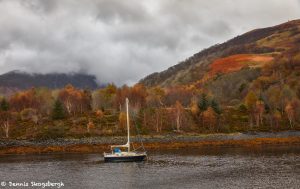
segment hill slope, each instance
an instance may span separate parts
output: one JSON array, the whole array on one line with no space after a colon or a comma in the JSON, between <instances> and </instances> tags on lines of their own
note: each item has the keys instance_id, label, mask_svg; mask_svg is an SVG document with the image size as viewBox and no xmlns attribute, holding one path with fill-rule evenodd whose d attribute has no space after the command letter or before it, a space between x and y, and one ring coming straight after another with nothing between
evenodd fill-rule
<instances>
[{"instance_id":1,"label":"hill slope","mask_svg":"<svg viewBox=\"0 0 300 189\"><path fill-rule=\"evenodd\" d=\"M281 56L287 56L292 52L299 51L300 41L300 20L295 20L286 23L271 27L253 30L242 35L236 37L224 43L216 45L195 54L191 57L180 63L160 73L154 73L139 81L141 83L149 87L156 86L160 86L165 87L177 85L188 85L209 80L216 75L223 74L230 74L233 72L237 72L247 67L247 68L258 69L265 66L269 62ZM256 78L260 75L256 73ZM255 77L251 77L252 81Z\"/></svg>"},{"instance_id":2,"label":"hill slope","mask_svg":"<svg viewBox=\"0 0 300 189\"><path fill-rule=\"evenodd\" d=\"M68 84L71 84L77 88L81 88L82 89L87 88L94 89L100 86L96 83L96 79L94 76L76 73L77 74L59 74L55 73L49 74L30 74L22 72L17 71L13 71L0 75L0 88L5 91L10 89L14 90L18 89L19 90L27 89L33 87L46 87L52 89L61 88Z\"/></svg>"}]
</instances>

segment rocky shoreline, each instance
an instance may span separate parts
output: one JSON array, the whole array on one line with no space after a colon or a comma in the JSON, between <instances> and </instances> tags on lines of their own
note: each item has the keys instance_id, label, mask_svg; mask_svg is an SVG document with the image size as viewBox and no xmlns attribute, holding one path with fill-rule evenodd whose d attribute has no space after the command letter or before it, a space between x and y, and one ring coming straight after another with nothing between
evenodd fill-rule
<instances>
[{"instance_id":1,"label":"rocky shoreline","mask_svg":"<svg viewBox=\"0 0 300 189\"><path fill-rule=\"evenodd\" d=\"M190 134L180 135L176 134L149 136L142 136L142 140L146 148L150 149L165 148L199 147L208 146L252 146L272 144L275 145L282 144L300 144L300 131L287 131L283 132L253 132L243 133L221 134L207 134L203 135L197 134ZM114 144L121 144L127 141L125 136L119 136L117 137L94 137L77 139L67 138L40 140L0 140L0 154L13 154L36 153L63 152L102 152L105 150L109 149L109 145ZM132 142L137 143L140 139L132 136Z\"/></svg>"}]
</instances>

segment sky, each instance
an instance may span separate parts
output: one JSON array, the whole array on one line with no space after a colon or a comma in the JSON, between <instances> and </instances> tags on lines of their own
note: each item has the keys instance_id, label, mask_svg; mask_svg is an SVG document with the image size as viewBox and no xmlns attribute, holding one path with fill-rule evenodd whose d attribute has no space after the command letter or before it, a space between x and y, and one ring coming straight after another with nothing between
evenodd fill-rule
<instances>
[{"instance_id":1,"label":"sky","mask_svg":"<svg viewBox=\"0 0 300 189\"><path fill-rule=\"evenodd\" d=\"M225 42L231 38L253 29L272 26L291 20L300 18L300 0L201 0L83 0L0 0L0 74L15 70L23 71L31 73L83 73L95 75L99 83L113 82L119 85L127 84L132 85L147 75L156 72L162 71L182 61L205 48L215 44Z\"/></svg>"}]
</instances>

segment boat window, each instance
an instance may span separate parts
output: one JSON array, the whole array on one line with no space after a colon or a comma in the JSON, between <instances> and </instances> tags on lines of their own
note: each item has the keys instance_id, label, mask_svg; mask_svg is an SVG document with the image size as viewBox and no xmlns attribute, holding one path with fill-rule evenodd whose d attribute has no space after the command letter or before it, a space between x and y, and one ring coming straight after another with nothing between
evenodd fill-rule
<instances>
[{"instance_id":1,"label":"boat window","mask_svg":"<svg viewBox=\"0 0 300 189\"><path fill-rule=\"evenodd\" d=\"M114 153L121 153L121 152L120 148L114 148Z\"/></svg>"}]
</instances>

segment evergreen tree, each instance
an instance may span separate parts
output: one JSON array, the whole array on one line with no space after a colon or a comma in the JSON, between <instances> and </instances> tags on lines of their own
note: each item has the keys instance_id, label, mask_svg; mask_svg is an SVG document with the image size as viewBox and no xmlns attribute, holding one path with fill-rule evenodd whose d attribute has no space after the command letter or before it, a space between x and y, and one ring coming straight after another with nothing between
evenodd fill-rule
<instances>
[{"instance_id":1,"label":"evergreen tree","mask_svg":"<svg viewBox=\"0 0 300 189\"><path fill-rule=\"evenodd\" d=\"M216 114L220 115L222 112L218 102L214 99L212 99L211 104L212 109L213 109Z\"/></svg>"},{"instance_id":2,"label":"evergreen tree","mask_svg":"<svg viewBox=\"0 0 300 189\"><path fill-rule=\"evenodd\" d=\"M239 93L242 93L247 86L245 83L242 83L239 88L238 91L239 89Z\"/></svg>"},{"instance_id":3,"label":"evergreen tree","mask_svg":"<svg viewBox=\"0 0 300 189\"><path fill-rule=\"evenodd\" d=\"M65 113L62 103L58 100L56 100L54 106L52 113L52 119L56 120L65 118Z\"/></svg>"},{"instance_id":4,"label":"evergreen tree","mask_svg":"<svg viewBox=\"0 0 300 189\"><path fill-rule=\"evenodd\" d=\"M203 95L202 93L198 104L199 109L201 112L206 111L209 105L207 97L207 95L203 93Z\"/></svg>"},{"instance_id":5,"label":"evergreen tree","mask_svg":"<svg viewBox=\"0 0 300 189\"><path fill-rule=\"evenodd\" d=\"M0 110L4 111L8 111L9 109L9 105L5 98L4 97L1 101L0 106Z\"/></svg>"},{"instance_id":6,"label":"evergreen tree","mask_svg":"<svg viewBox=\"0 0 300 189\"><path fill-rule=\"evenodd\" d=\"M215 130L216 128L216 131L219 131L220 127L220 119L222 111L220 107L218 102L214 99L212 99L211 102L211 107L217 116L216 115L217 123Z\"/></svg>"}]
</instances>

